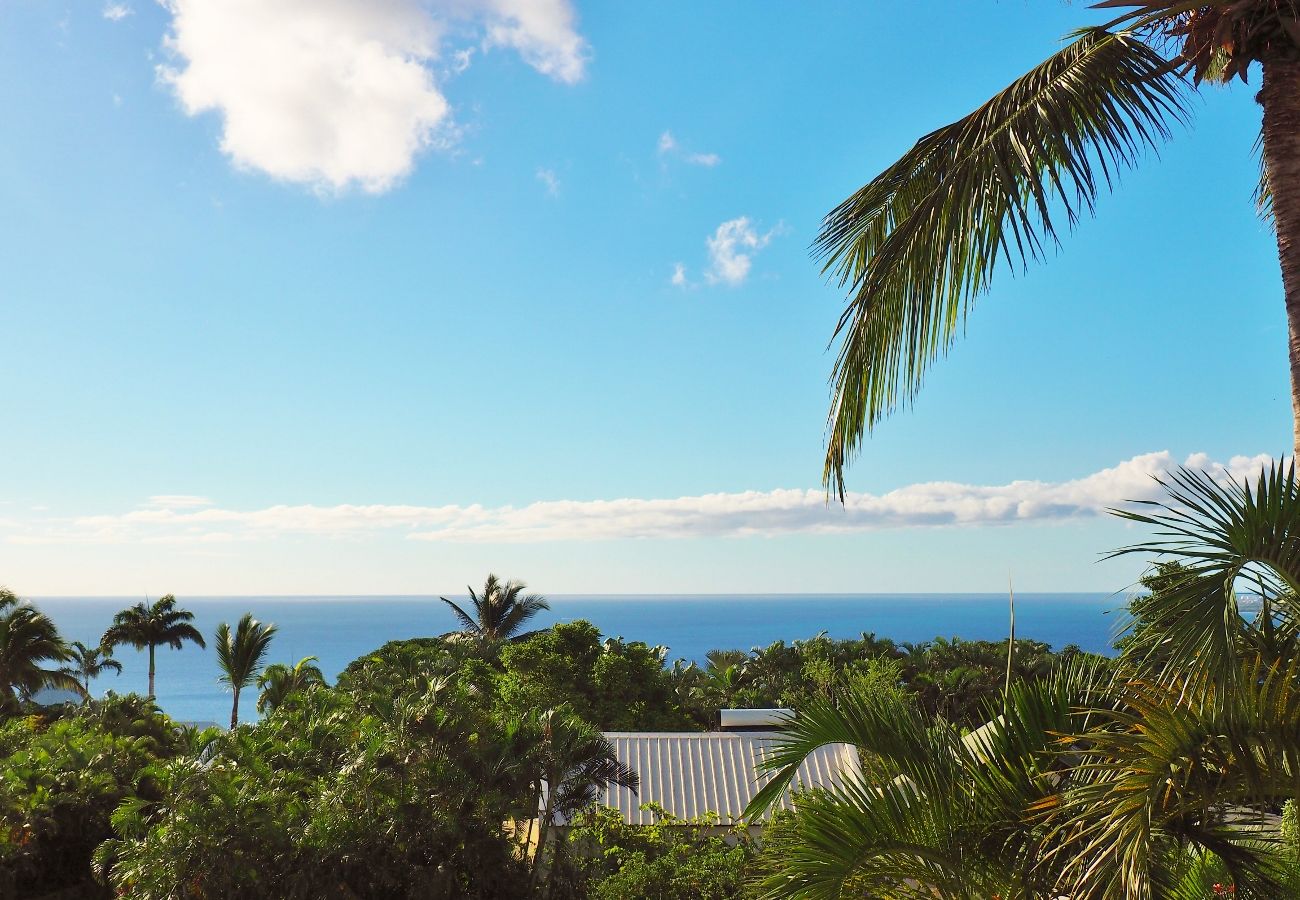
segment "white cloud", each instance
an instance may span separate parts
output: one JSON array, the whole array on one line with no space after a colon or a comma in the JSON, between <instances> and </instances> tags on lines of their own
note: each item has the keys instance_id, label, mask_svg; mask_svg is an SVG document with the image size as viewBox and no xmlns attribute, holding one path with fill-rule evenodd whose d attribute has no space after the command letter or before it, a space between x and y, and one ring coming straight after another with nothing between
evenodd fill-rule
<instances>
[{"instance_id":1,"label":"white cloud","mask_svg":"<svg viewBox=\"0 0 1300 900\"><path fill-rule=\"evenodd\" d=\"M546 168L539 168L536 173L536 177L545 187L550 196L555 197L559 195L560 191L560 182L558 177L554 170Z\"/></svg>"},{"instance_id":2,"label":"white cloud","mask_svg":"<svg viewBox=\"0 0 1300 900\"><path fill-rule=\"evenodd\" d=\"M754 255L768 244L776 232L776 228L760 235L747 217L743 216L720 224L712 235L705 240L710 262L704 276L709 283L721 283L730 286L738 286L746 281L751 269Z\"/></svg>"},{"instance_id":3,"label":"white cloud","mask_svg":"<svg viewBox=\"0 0 1300 900\"><path fill-rule=\"evenodd\" d=\"M687 280L685 266L679 262L674 264L673 271L670 281L673 286L684 287L687 285Z\"/></svg>"},{"instance_id":4,"label":"white cloud","mask_svg":"<svg viewBox=\"0 0 1300 900\"><path fill-rule=\"evenodd\" d=\"M849 493L842 505L829 502L821 489L781 489L655 499L549 500L518 507L382 505L278 505L250 511L207 507L204 498L181 495L151 498L147 506L123 514L31 521L0 539L15 543L176 543L199 544L259 541L294 535L341 539L387 534L414 540L463 543L505 543L766 536L799 533L850 533L922 527L972 527L1059 522L1098 517L1111 507L1161 496L1153 477L1175 467L1175 458L1168 451L1145 454L1078 479L1056 482L1019 480L999 485L976 485L940 481L912 484L881 494ZM1188 465L1213 471L1225 469L1236 480L1253 473L1268 462L1268 456L1235 457L1223 468L1199 453L1188 458Z\"/></svg>"},{"instance_id":5,"label":"white cloud","mask_svg":"<svg viewBox=\"0 0 1300 900\"><path fill-rule=\"evenodd\" d=\"M160 79L173 90L188 115L215 112L222 117L221 149L237 166L330 192L356 187L373 193L387 190L409 173L417 156L427 148L455 141L450 105L437 82L432 66L440 57L449 34L463 34L465 22L482 33L485 46L513 47L534 69L568 84L582 77L587 53L568 0L173 0L161 0L172 16L165 44L175 64L158 67ZM469 52L462 48L452 53L452 70L461 71L469 64Z\"/></svg>"},{"instance_id":6,"label":"white cloud","mask_svg":"<svg viewBox=\"0 0 1300 900\"><path fill-rule=\"evenodd\" d=\"M666 130L660 134L657 144L657 149L660 156L671 156L681 159L689 164L709 167L713 167L721 163L721 158L718 154L689 151L681 146L671 131Z\"/></svg>"},{"instance_id":7,"label":"white cloud","mask_svg":"<svg viewBox=\"0 0 1300 900\"><path fill-rule=\"evenodd\" d=\"M110 2L103 7L102 14L105 19L115 22L119 21L133 14L134 10L126 3L116 3Z\"/></svg>"},{"instance_id":8,"label":"white cloud","mask_svg":"<svg viewBox=\"0 0 1300 900\"><path fill-rule=\"evenodd\" d=\"M583 76L590 53L585 40L576 32L576 16L569 0L489 0L485 3L488 19L486 45L510 47L516 50L528 64L544 74L566 83L577 83Z\"/></svg>"}]
</instances>

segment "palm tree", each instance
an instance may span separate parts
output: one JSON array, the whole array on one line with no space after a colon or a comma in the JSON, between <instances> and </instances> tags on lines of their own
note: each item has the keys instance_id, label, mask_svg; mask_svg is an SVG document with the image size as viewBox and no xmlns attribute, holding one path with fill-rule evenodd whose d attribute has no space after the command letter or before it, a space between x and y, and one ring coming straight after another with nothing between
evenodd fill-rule
<instances>
[{"instance_id":1,"label":"palm tree","mask_svg":"<svg viewBox=\"0 0 1300 900\"><path fill-rule=\"evenodd\" d=\"M968 115L921 138L911 150L830 212L814 245L827 273L850 293L834 335L841 341L831 378L833 389L824 479L843 498L844 467L880 419L916 396L929 365L952 345L974 301L985 293L1000 262L1023 266L1042 257L1084 213L1091 213L1102 187L1111 188L1119 170L1133 165L1191 117L1191 93L1203 83L1245 79L1255 63L1263 72L1258 99L1263 108L1261 210L1274 221L1287 310L1296 449L1300 450L1300 5L1291 0L1154 0L1148 3L1107 0L1095 6L1124 9L1117 20L1075 33L1067 45Z\"/></svg>"},{"instance_id":2,"label":"palm tree","mask_svg":"<svg viewBox=\"0 0 1300 900\"><path fill-rule=\"evenodd\" d=\"M51 687L66 689L81 693L82 689L76 678L61 669L44 668L43 663L65 663L71 658L71 653L59 634L54 622L29 604L23 602L10 590L0 587L0 706L12 708L17 700L28 700L42 688Z\"/></svg>"},{"instance_id":3,"label":"palm tree","mask_svg":"<svg viewBox=\"0 0 1300 900\"><path fill-rule=\"evenodd\" d=\"M122 668L121 663L111 657L112 650L102 645L92 648L76 640L71 646L72 665L64 667L63 671L77 679L82 686L86 697L89 697L90 681L111 670L120 675Z\"/></svg>"},{"instance_id":4,"label":"palm tree","mask_svg":"<svg viewBox=\"0 0 1300 900\"><path fill-rule=\"evenodd\" d=\"M481 594L476 594L472 587L467 587L473 610L472 616L456 603L444 597L439 598L450 607L463 627L463 632L487 643L523 638L529 634L517 634L523 624L540 612L550 608L546 600L539 594L521 595L526 586L524 582L511 580L502 584L495 574L489 574Z\"/></svg>"},{"instance_id":5,"label":"palm tree","mask_svg":"<svg viewBox=\"0 0 1300 900\"><path fill-rule=\"evenodd\" d=\"M232 634L229 624L223 622L217 627L214 637L218 663L222 673L219 680L232 688L233 696L231 730L237 728L239 702L242 689L253 684L262 668L262 662L268 650L272 638L277 630L275 625L261 622L253 618L251 613L244 613Z\"/></svg>"},{"instance_id":6,"label":"palm tree","mask_svg":"<svg viewBox=\"0 0 1300 900\"><path fill-rule=\"evenodd\" d=\"M598 790L611 783L636 790L639 786L639 775L617 759L612 745L599 730L574 715L566 708L545 711L535 720L536 742L533 748L536 769L535 790L540 794L537 851L533 859L531 878L534 887L541 872L550 827L557 818L566 820L595 801Z\"/></svg>"},{"instance_id":7,"label":"palm tree","mask_svg":"<svg viewBox=\"0 0 1300 900\"><path fill-rule=\"evenodd\" d=\"M143 601L116 614L112 624L103 636L102 645L110 651L120 644L128 644L138 650L148 649L148 698L155 698L155 651L157 647L165 645L177 650L181 649L185 641L193 642L202 648L206 646L201 634L191 623L194 614L176 606L176 598L169 593L152 604Z\"/></svg>"},{"instance_id":8,"label":"palm tree","mask_svg":"<svg viewBox=\"0 0 1300 900\"><path fill-rule=\"evenodd\" d=\"M318 659L314 656L309 656L292 665L278 663L268 666L257 678L257 686L261 692L257 704L258 712L265 713L272 711L281 705L289 696L326 683L321 669L315 664Z\"/></svg>"}]
</instances>

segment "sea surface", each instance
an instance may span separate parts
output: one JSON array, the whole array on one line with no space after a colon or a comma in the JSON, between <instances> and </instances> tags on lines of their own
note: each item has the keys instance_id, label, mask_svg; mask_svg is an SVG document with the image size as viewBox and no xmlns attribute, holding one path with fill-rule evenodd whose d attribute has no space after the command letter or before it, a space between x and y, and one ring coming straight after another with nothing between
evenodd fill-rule
<instances>
[{"instance_id":1,"label":"sea surface","mask_svg":"<svg viewBox=\"0 0 1300 900\"><path fill-rule=\"evenodd\" d=\"M901 642L919 642L939 636L1002 641L1008 633L1008 598L1001 594L797 594L711 595L549 595L552 610L533 619L532 627L581 619L592 621L604 634L669 647L669 658L701 661L711 648L744 649L812 637L823 631L835 638L856 638L866 631ZM219 621L235 622L245 611L279 626L267 662L292 662L312 654L331 681L349 662L391 640L442 634L457 627L451 612L434 596L243 597L180 597L180 604L195 614L194 624L209 640ZM1016 595L1016 636L1047 642L1057 649L1071 643L1093 652L1108 653L1115 635L1124 596L1111 594L1033 593ZM157 690L159 703L174 718L189 721L229 722L230 695L220 683L213 651L188 644L180 651L160 647L157 653ZM96 644L118 610L139 601L120 597L45 597L32 601L54 619L66 639ZM125 646L116 650L125 670L119 677L109 673L92 684L92 693L146 691L147 654ZM241 697L241 719L256 719L254 690Z\"/></svg>"}]
</instances>

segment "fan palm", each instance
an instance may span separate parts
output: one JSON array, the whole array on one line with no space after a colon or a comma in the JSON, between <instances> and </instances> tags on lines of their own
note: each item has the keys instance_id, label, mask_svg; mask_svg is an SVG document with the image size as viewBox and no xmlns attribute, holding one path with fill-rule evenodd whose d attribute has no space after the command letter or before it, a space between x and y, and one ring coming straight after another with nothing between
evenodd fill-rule
<instances>
[{"instance_id":1,"label":"fan palm","mask_svg":"<svg viewBox=\"0 0 1300 900\"><path fill-rule=\"evenodd\" d=\"M472 615L456 603L444 597L439 598L450 607L463 628L463 632L489 643L527 637L518 633L523 624L541 612L550 608L546 600L539 594L522 595L526 586L524 582L512 580L503 583L493 574L489 574L481 593L476 593L472 587L467 588L471 601Z\"/></svg>"},{"instance_id":2,"label":"fan palm","mask_svg":"<svg viewBox=\"0 0 1300 900\"><path fill-rule=\"evenodd\" d=\"M219 624L214 635L215 647L218 663L221 673L219 680L231 687L233 694L231 730L237 728L240 696L243 689L253 684L262 669L262 663L276 630L276 625L260 622L253 618L251 613L245 613L238 622L233 632L227 622Z\"/></svg>"},{"instance_id":3,"label":"fan palm","mask_svg":"<svg viewBox=\"0 0 1300 900\"><path fill-rule=\"evenodd\" d=\"M289 696L325 684L325 679L315 656L309 656L292 665L278 663L268 666L257 678L257 686L261 692L257 702L258 712L265 713L272 711L282 704Z\"/></svg>"},{"instance_id":4,"label":"fan palm","mask_svg":"<svg viewBox=\"0 0 1300 900\"><path fill-rule=\"evenodd\" d=\"M102 645L92 648L76 640L71 646L71 665L64 667L62 671L76 678L83 688L85 695L89 698L90 682L108 671L113 671L119 675L123 669L121 663L111 657L112 650Z\"/></svg>"},{"instance_id":5,"label":"fan palm","mask_svg":"<svg viewBox=\"0 0 1300 900\"><path fill-rule=\"evenodd\" d=\"M45 668L44 663L66 663L71 657L70 651L61 638L53 621L30 605L21 601L12 591L0 587L0 706L11 708L16 700L28 700L39 690L48 686L81 692L81 685L76 678L63 670Z\"/></svg>"},{"instance_id":6,"label":"fan palm","mask_svg":"<svg viewBox=\"0 0 1300 900\"><path fill-rule=\"evenodd\" d=\"M202 634L191 624L193 613L177 607L175 597L169 593L152 604L143 601L116 614L112 624L103 636L102 645L110 651L120 644L128 644L138 650L148 649L148 697L155 697L156 648L164 645L179 650L187 640L201 647L206 647Z\"/></svg>"},{"instance_id":7,"label":"fan palm","mask_svg":"<svg viewBox=\"0 0 1300 900\"><path fill-rule=\"evenodd\" d=\"M1274 223L1280 255L1289 331L1296 444L1300 448L1300 5L1294 0L1168 0L1144 3L1109 0L1098 7L1124 8L1117 20L1076 33L1065 46L972 113L921 138L912 149L828 214L815 245L827 273L850 293L835 333L840 346L831 377L833 390L824 478L843 497L845 465L880 419L916 396L929 365L951 346L975 300L986 292L999 263L1021 266L1041 259L1115 181L1115 175L1170 137L1174 126L1190 118L1190 93L1205 80L1245 79L1255 63L1262 71L1262 204Z\"/></svg>"}]
</instances>

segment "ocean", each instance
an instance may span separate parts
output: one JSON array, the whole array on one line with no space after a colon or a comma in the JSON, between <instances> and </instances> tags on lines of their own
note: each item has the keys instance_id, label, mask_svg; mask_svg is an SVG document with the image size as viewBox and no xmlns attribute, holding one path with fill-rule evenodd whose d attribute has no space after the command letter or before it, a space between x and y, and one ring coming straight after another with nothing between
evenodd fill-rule
<instances>
[{"instance_id":1,"label":"ocean","mask_svg":"<svg viewBox=\"0 0 1300 900\"><path fill-rule=\"evenodd\" d=\"M552 609L533 620L531 627L582 619L592 621L604 634L669 647L669 658L701 661L711 648L742 649L812 637L823 631L835 638L855 638L864 632L915 643L940 636L1002 641L1008 632L1008 599L1002 594L967 594L711 595L548 595ZM434 596L244 597L179 597L180 605L195 613L194 625L209 639L219 621L235 622L245 611L279 626L267 662L293 662L312 654L331 680L351 661L391 640L442 634L457 627L451 612ZM1017 636L1046 642L1058 649L1071 642L1091 652L1107 653L1112 643L1124 598L1115 594L1031 593L1016 595ZM157 701L174 718L189 721L228 722L231 697L219 681L213 651L188 644L180 651L160 647L157 653ZM32 601L55 620L66 640L96 644L116 612L138 600L119 597L46 597ZM122 646L115 653L125 670L119 677L109 673L92 684L92 693L147 691L147 654ZM241 698L241 719L255 719L255 690Z\"/></svg>"}]
</instances>

